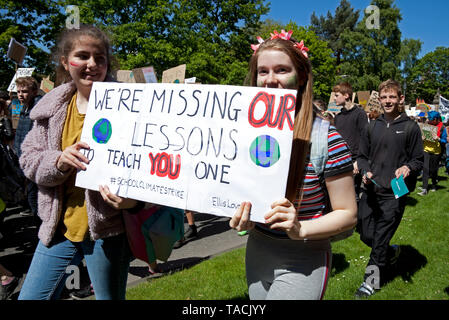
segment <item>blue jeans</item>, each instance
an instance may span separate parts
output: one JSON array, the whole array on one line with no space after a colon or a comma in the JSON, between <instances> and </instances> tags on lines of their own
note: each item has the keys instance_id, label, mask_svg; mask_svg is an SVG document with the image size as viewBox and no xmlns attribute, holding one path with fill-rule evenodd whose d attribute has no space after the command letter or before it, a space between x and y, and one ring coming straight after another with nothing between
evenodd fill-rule
<instances>
[{"instance_id":1,"label":"blue jeans","mask_svg":"<svg viewBox=\"0 0 449 320\"><path fill-rule=\"evenodd\" d=\"M110 237L94 241L88 240L81 242L72 242L64 238L53 241L48 248L39 241L26 277L20 292L18 300L49 300L58 299L63 289L67 279L73 272L66 273L66 268L70 266L78 266L84 257L88 272L97 300L125 300L129 264L132 256L125 233L117 236Z\"/></svg>"}]
</instances>

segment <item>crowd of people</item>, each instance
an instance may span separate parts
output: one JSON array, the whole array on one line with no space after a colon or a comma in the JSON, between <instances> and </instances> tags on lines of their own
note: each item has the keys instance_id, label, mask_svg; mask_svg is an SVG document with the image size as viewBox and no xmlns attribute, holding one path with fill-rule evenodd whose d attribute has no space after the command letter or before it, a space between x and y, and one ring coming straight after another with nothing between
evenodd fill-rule
<instances>
[{"instance_id":1,"label":"crowd of people","mask_svg":"<svg viewBox=\"0 0 449 320\"><path fill-rule=\"evenodd\" d=\"M407 196L396 198L390 180L403 178L410 192L415 189L417 179L422 173L423 189L419 194L425 196L429 190L428 179L432 179L430 191L436 188L437 172L442 154L446 155L447 134L438 112L429 112L427 122L439 128L432 141L423 140L418 121L407 116L403 109L404 97L400 83L390 79L381 83L378 89L382 112L375 111L365 112L361 106L352 102L352 86L346 82L337 84L333 89L336 104L342 108L338 115L328 111L325 102L314 98L312 69L307 47L284 30L252 46L254 53L250 60L246 85L297 90L292 150L285 197L274 201L265 216L265 223L251 222L251 198L242 203L229 222L230 227L249 234L246 249L246 275L250 299L323 299L332 263L332 241L357 230L362 242L371 248L370 258L359 288L355 288L355 297L369 297L381 288L400 253L399 246L389 244L404 214ZM65 284L67 266L85 261L91 283L88 290L95 293L96 299L125 299L128 270L132 255L128 243L122 215L124 210L133 215L146 205L140 201L119 197L110 191L107 185L100 186L99 191L86 190L75 186L76 170L85 170L89 161L80 150L90 147L80 139L92 84L96 81L113 81L111 66L112 52L108 37L96 27L83 25L78 29L67 29L59 36L55 58L57 78L62 82L42 97L38 93L37 81L31 77L17 79L17 96L23 106L14 135L2 135L2 147L10 148L19 164L24 181L27 203L33 215L39 216L38 244L19 295L19 300L38 300L59 299ZM19 279L0 265L2 299L9 298ZM189 227L184 236L173 247L178 248L198 235L193 212L187 211L186 216ZM2 120L11 117L7 95L2 101ZM371 275L374 267L380 276L373 281ZM152 264L149 271L157 272L157 264Z\"/></svg>"}]
</instances>

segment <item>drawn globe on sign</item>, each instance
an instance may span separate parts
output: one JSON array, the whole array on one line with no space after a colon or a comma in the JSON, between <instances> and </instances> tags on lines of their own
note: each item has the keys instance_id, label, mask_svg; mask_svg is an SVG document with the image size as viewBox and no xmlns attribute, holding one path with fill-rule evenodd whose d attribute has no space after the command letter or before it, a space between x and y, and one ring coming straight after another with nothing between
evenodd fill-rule
<instances>
[{"instance_id":1,"label":"drawn globe on sign","mask_svg":"<svg viewBox=\"0 0 449 320\"><path fill-rule=\"evenodd\" d=\"M103 118L99 120L98 120L93 127L92 132L93 139L98 143L101 144L106 144L109 140L112 134L112 127L110 121L104 118Z\"/></svg>"},{"instance_id":2,"label":"drawn globe on sign","mask_svg":"<svg viewBox=\"0 0 449 320\"><path fill-rule=\"evenodd\" d=\"M250 147L250 156L252 161L257 165L265 168L273 166L280 158L280 149L279 144L276 139L268 135L263 135L257 137L252 143Z\"/></svg>"}]
</instances>

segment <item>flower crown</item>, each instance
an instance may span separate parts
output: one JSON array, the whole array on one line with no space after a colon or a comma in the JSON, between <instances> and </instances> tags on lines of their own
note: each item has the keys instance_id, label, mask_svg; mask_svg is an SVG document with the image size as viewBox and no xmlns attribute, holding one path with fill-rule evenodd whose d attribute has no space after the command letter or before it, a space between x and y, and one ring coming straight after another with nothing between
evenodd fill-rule
<instances>
[{"instance_id":1,"label":"flower crown","mask_svg":"<svg viewBox=\"0 0 449 320\"><path fill-rule=\"evenodd\" d=\"M275 29L274 32L270 33L271 37L270 40L276 39L291 40L291 36L293 32L291 29L288 33L284 30L281 30L281 33L278 33ZM300 43L296 42L294 42L293 46L299 49L303 54L306 58L308 58L308 54L306 53L310 50L306 46L305 48L304 43L302 39ZM254 51L254 55L264 41L259 35L257 38L259 44L255 45L256 44L251 44L251 47Z\"/></svg>"}]
</instances>

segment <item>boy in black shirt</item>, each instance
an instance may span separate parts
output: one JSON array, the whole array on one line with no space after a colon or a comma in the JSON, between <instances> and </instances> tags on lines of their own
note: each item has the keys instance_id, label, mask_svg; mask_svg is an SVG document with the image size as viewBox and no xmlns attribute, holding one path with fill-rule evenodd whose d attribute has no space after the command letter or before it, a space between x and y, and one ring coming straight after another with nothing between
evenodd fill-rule
<instances>
[{"instance_id":1,"label":"boy in black shirt","mask_svg":"<svg viewBox=\"0 0 449 320\"><path fill-rule=\"evenodd\" d=\"M360 143L358 162L363 176L364 189L360 201L358 214L360 237L363 242L372 248L363 283L356 293L356 297L366 297L375 293L375 289L380 289L380 285L385 279L385 275L389 267L396 261L399 254L399 247L389 244L401 221L406 202L406 196L396 199L391 187L391 180L402 175L409 190L413 191L416 184L416 178L423 165L423 148L421 132L417 124L399 109L404 100L399 82L388 80L379 85L379 97L384 113L377 119L369 124L363 134Z\"/></svg>"}]
</instances>

